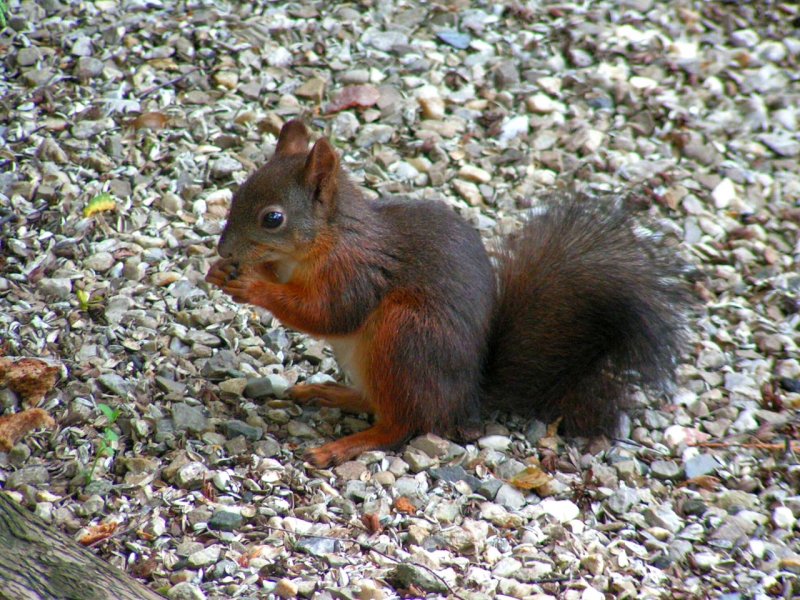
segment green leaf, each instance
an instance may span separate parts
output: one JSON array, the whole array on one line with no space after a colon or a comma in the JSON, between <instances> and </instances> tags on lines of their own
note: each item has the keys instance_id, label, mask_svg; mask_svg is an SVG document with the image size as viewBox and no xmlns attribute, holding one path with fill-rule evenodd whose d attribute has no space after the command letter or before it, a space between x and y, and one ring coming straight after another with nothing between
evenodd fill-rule
<instances>
[{"instance_id":1,"label":"green leaf","mask_svg":"<svg viewBox=\"0 0 800 600\"><path fill-rule=\"evenodd\" d=\"M90 217L99 212L110 211L116 210L117 205L114 196L106 192L97 195L89 201L83 212L84 217Z\"/></svg>"},{"instance_id":2,"label":"green leaf","mask_svg":"<svg viewBox=\"0 0 800 600\"><path fill-rule=\"evenodd\" d=\"M121 414L121 409L117 408L117 409L112 408L106 404L102 403L98 403L97 406L100 411L105 415L109 423L114 423Z\"/></svg>"},{"instance_id":3,"label":"green leaf","mask_svg":"<svg viewBox=\"0 0 800 600\"><path fill-rule=\"evenodd\" d=\"M79 289L75 291L81 310L88 310L89 306L90 296L85 290Z\"/></svg>"},{"instance_id":4,"label":"green leaf","mask_svg":"<svg viewBox=\"0 0 800 600\"><path fill-rule=\"evenodd\" d=\"M104 436L107 442L111 443L115 442L119 440L119 434L112 429L106 428L104 432Z\"/></svg>"}]
</instances>

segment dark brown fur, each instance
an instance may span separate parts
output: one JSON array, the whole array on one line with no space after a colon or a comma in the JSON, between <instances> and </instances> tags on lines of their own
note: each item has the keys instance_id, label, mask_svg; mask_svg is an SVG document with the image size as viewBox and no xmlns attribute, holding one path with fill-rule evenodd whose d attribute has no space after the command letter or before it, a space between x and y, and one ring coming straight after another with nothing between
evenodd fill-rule
<instances>
[{"instance_id":1,"label":"dark brown fur","mask_svg":"<svg viewBox=\"0 0 800 600\"><path fill-rule=\"evenodd\" d=\"M323 138L307 153L308 135L303 125L291 121L281 133L275 156L237 191L219 248L222 259L213 266L206 278L239 301L263 306L288 326L325 339L345 353L346 366L357 389L334 385L296 386L290 393L299 402L319 397L325 405L374 413L374 427L313 450L309 458L318 466L348 460L366 449L394 446L415 433L433 431L449 434L476 422L482 397L491 405L534 414L548 422L562 415L569 433L611 433L631 383L657 384L670 375L679 346L684 292L670 263L634 234L631 219L620 209L593 207L570 196L551 204L545 213L530 219L520 234L507 240L496 275L477 233L444 204L404 200L368 201L340 170L337 154ZM260 219L274 209L287 216L283 227L265 230Z\"/></svg>"},{"instance_id":2,"label":"dark brown fur","mask_svg":"<svg viewBox=\"0 0 800 600\"><path fill-rule=\"evenodd\" d=\"M635 235L635 224L627 211L611 202L580 198L573 194L553 199L544 204L545 210L527 221L521 233L505 241L498 268L499 293L494 312L489 358L485 371L485 394L489 405L522 412L550 422L561 416L567 433L584 435L613 434L621 411L627 405L632 385L660 386L671 377L684 340L685 324L684 315L690 297L681 279L680 264L652 239Z\"/></svg>"}]
</instances>

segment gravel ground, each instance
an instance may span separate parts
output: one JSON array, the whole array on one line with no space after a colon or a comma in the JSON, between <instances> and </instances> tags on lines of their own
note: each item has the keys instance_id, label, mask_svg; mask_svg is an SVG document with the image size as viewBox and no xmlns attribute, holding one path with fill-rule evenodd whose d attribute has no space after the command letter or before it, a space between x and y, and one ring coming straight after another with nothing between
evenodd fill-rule
<instances>
[{"instance_id":1,"label":"gravel ground","mask_svg":"<svg viewBox=\"0 0 800 600\"><path fill-rule=\"evenodd\" d=\"M100 1L77 2L11 2L10 24L0 37L0 356L43 358L58 368L58 379L39 404L58 422L54 429L29 435L0 457L0 485L47 520L170 598L609 598L800 597L800 469L796 459L800 401L800 162L800 11L796 4L636 0L423 3L393 0L346 3ZM366 421L326 409L300 408L282 397L297 379L338 377L334 361L320 343L281 328L264 312L235 305L203 282L233 189L271 153L281 123L298 115L334 140L355 178L372 192L445 199L489 238L512 228L539 192L573 183L590 190L625 194L658 222L700 273L695 287L704 304L691 319L692 341L673 391L663 400L643 395L619 439L605 444L556 437L543 424L492 414L478 443L461 445L427 435L394 452L371 452L331 470L315 470L301 460L303 449L367 426ZM0 411L11 415L38 399L0 387Z\"/></svg>"}]
</instances>

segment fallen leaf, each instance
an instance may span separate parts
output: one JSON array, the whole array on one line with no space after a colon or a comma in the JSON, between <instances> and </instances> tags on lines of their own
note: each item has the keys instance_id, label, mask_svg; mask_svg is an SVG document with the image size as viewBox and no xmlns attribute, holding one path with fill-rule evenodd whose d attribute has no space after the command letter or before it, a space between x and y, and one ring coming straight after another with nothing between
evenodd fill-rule
<instances>
[{"instance_id":1,"label":"fallen leaf","mask_svg":"<svg viewBox=\"0 0 800 600\"><path fill-rule=\"evenodd\" d=\"M140 115L131 122L132 127L135 129L144 129L157 130L165 128L168 124L169 118L166 114L159 112L145 112Z\"/></svg>"},{"instance_id":2,"label":"fallen leaf","mask_svg":"<svg viewBox=\"0 0 800 600\"><path fill-rule=\"evenodd\" d=\"M118 527L118 523L114 522L107 523L90 526L87 530L78 540L79 543L85 546L89 546L108 538L115 532Z\"/></svg>"},{"instance_id":3,"label":"fallen leaf","mask_svg":"<svg viewBox=\"0 0 800 600\"><path fill-rule=\"evenodd\" d=\"M535 490L550 483L553 478L537 466L532 465L527 467L513 477L508 483L522 490Z\"/></svg>"},{"instance_id":4,"label":"fallen leaf","mask_svg":"<svg viewBox=\"0 0 800 600\"><path fill-rule=\"evenodd\" d=\"M27 410L14 414L4 416L0 416L0 450L7 452L26 434L34 429L45 427L46 428L55 428L55 422L51 416L43 409L36 408Z\"/></svg>"},{"instance_id":5,"label":"fallen leaf","mask_svg":"<svg viewBox=\"0 0 800 600\"><path fill-rule=\"evenodd\" d=\"M260 557L263 553L263 546L254 546L248 550L239 557L237 561L240 567L245 568L249 567L250 563L252 559Z\"/></svg>"},{"instance_id":6,"label":"fallen leaf","mask_svg":"<svg viewBox=\"0 0 800 600\"><path fill-rule=\"evenodd\" d=\"M554 451L558 449L561 439L558 434L558 428L562 419L561 416L547 426L545 435L538 440L537 447L542 448L549 449Z\"/></svg>"},{"instance_id":7,"label":"fallen leaf","mask_svg":"<svg viewBox=\"0 0 800 600\"><path fill-rule=\"evenodd\" d=\"M452 30L443 30L436 34L437 38L446 44L458 49L466 49L469 47L472 40L471 35Z\"/></svg>"},{"instance_id":8,"label":"fallen leaf","mask_svg":"<svg viewBox=\"0 0 800 600\"><path fill-rule=\"evenodd\" d=\"M361 520L364 525L369 533L373 534L381 532L383 528L380 522L380 518L378 514L374 513L370 513L362 515Z\"/></svg>"},{"instance_id":9,"label":"fallen leaf","mask_svg":"<svg viewBox=\"0 0 800 600\"><path fill-rule=\"evenodd\" d=\"M137 577L143 579L150 579L153 573L159 565L157 561L153 556L145 559L143 558L138 561L131 566L132 573Z\"/></svg>"},{"instance_id":10,"label":"fallen leaf","mask_svg":"<svg viewBox=\"0 0 800 600\"><path fill-rule=\"evenodd\" d=\"M366 84L361 85L354 85L348 86L341 90L333 99L326 109L326 113L333 113L355 107L364 108L370 107L376 104L380 97L380 92L376 87Z\"/></svg>"},{"instance_id":11,"label":"fallen leaf","mask_svg":"<svg viewBox=\"0 0 800 600\"><path fill-rule=\"evenodd\" d=\"M710 475L703 475L692 478L680 483L678 487L696 486L709 491L714 491L720 489L721 483L719 479Z\"/></svg>"},{"instance_id":12,"label":"fallen leaf","mask_svg":"<svg viewBox=\"0 0 800 600\"><path fill-rule=\"evenodd\" d=\"M417 509L410 499L404 496L400 496L395 500L394 505L395 510L402 513L410 514L415 513Z\"/></svg>"},{"instance_id":13,"label":"fallen leaf","mask_svg":"<svg viewBox=\"0 0 800 600\"><path fill-rule=\"evenodd\" d=\"M211 480L205 480L202 485L202 493L205 498L211 502L215 502L217 497L215 488Z\"/></svg>"},{"instance_id":14,"label":"fallen leaf","mask_svg":"<svg viewBox=\"0 0 800 600\"><path fill-rule=\"evenodd\" d=\"M109 193L101 193L92 198L84 209L83 213L84 217L90 217L97 213L101 212L112 211L116 209L116 202L113 196Z\"/></svg>"},{"instance_id":15,"label":"fallen leaf","mask_svg":"<svg viewBox=\"0 0 800 600\"><path fill-rule=\"evenodd\" d=\"M25 358L16 361L6 358L0 358L0 387L6 387L19 394L28 406L37 406L47 392L54 387L59 372L59 368L37 359Z\"/></svg>"}]
</instances>

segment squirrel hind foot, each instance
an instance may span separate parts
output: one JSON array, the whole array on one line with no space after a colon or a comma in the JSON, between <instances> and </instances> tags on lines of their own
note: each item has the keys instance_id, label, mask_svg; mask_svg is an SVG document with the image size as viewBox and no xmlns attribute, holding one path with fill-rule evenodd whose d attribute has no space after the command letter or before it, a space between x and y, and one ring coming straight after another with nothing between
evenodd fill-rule
<instances>
[{"instance_id":1,"label":"squirrel hind foot","mask_svg":"<svg viewBox=\"0 0 800 600\"><path fill-rule=\"evenodd\" d=\"M372 406L362 393L353 388L337 383L330 382L321 384L298 384L289 389L288 396L294 401L300 404L312 404L332 408L338 408L346 412L355 413L366 413L373 414L374 410Z\"/></svg>"},{"instance_id":2,"label":"squirrel hind foot","mask_svg":"<svg viewBox=\"0 0 800 600\"><path fill-rule=\"evenodd\" d=\"M304 457L310 463L317 468L325 468L338 465L353 459L357 457L363 451L370 449L350 445L347 441L349 436L306 451Z\"/></svg>"},{"instance_id":3,"label":"squirrel hind foot","mask_svg":"<svg viewBox=\"0 0 800 600\"><path fill-rule=\"evenodd\" d=\"M352 460L363 452L373 450L394 448L405 442L413 432L406 426L398 424L389 424L384 421L380 421L368 429L309 450L306 454L306 459L318 468L322 468Z\"/></svg>"}]
</instances>

